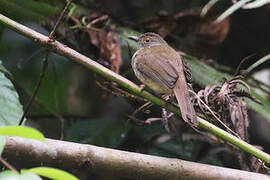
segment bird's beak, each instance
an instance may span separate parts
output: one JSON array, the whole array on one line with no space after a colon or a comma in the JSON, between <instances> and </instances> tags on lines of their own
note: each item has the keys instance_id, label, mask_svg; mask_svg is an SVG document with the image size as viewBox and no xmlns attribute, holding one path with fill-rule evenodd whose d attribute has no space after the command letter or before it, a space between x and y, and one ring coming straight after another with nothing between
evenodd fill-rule
<instances>
[{"instance_id":1,"label":"bird's beak","mask_svg":"<svg viewBox=\"0 0 270 180\"><path fill-rule=\"evenodd\" d=\"M136 42L138 42L138 39L140 39L136 36L128 36L128 39L130 39Z\"/></svg>"}]
</instances>

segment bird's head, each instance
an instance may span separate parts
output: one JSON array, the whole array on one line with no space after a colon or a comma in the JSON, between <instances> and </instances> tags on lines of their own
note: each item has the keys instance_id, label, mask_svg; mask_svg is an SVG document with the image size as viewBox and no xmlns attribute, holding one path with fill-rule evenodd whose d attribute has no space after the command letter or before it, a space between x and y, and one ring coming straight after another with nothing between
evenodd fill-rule
<instances>
[{"instance_id":1,"label":"bird's head","mask_svg":"<svg viewBox=\"0 0 270 180\"><path fill-rule=\"evenodd\" d=\"M148 33L145 33L137 37L138 36L129 36L128 38L132 40L136 41L141 48L149 47L157 45L167 44L165 40L159 35L155 33L150 32L146 32Z\"/></svg>"}]
</instances>

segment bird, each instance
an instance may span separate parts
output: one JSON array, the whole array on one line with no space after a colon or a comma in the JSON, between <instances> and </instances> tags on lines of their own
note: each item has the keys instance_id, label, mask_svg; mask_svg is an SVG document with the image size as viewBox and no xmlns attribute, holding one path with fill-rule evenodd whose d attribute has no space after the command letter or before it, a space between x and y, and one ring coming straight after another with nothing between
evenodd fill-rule
<instances>
[{"instance_id":1,"label":"bird","mask_svg":"<svg viewBox=\"0 0 270 180\"><path fill-rule=\"evenodd\" d=\"M128 36L128 38L134 41L139 45L139 49L133 54L131 61L132 68L136 76L143 84L147 86L155 92L158 96L166 95L170 95L174 94L177 100L181 113L183 120L192 126L196 126L198 122L197 118L196 113L192 104L186 77L185 66L181 57L179 53L167 44L167 42L159 35L150 31L139 36Z\"/></svg>"}]
</instances>

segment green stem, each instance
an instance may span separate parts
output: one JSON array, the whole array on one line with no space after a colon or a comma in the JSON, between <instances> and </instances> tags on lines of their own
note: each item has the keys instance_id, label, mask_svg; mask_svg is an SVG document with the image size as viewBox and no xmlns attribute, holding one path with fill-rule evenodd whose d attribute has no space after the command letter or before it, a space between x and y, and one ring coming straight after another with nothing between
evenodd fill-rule
<instances>
[{"instance_id":1,"label":"green stem","mask_svg":"<svg viewBox=\"0 0 270 180\"><path fill-rule=\"evenodd\" d=\"M199 121L199 126L211 132L225 140L228 141L236 146L249 153L263 160L268 163L270 162L270 158L269 154L266 153L245 142L225 131L215 126L207 121L202 119L198 117Z\"/></svg>"},{"instance_id":2,"label":"green stem","mask_svg":"<svg viewBox=\"0 0 270 180\"><path fill-rule=\"evenodd\" d=\"M140 96L161 107L163 107L177 115L181 116L180 110L175 106L167 102L162 99L155 96L146 91L140 91L139 87L132 82L125 78L111 71L98 63L57 41L51 41L48 37L33 30L6 17L0 14L0 22L18 33L31 39L35 42L39 43L50 49L58 54L62 55L83 65L89 69L112 81L129 90L135 94ZM202 119L198 117L199 125L200 127L205 129L209 131L223 139L235 145L245 151L259 158L268 163L270 163L270 155L262 151L230 134L225 131Z\"/></svg>"}]
</instances>

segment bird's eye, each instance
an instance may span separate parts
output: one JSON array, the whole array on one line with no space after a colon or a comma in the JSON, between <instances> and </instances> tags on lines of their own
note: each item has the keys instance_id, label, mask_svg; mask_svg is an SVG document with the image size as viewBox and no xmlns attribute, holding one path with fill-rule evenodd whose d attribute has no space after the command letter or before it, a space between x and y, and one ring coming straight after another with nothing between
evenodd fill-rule
<instances>
[{"instance_id":1,"label":"bird's eye","mask_svg":"<svg viewBox=\"0 0 270 180\"><path fill-rule=\"evenodd\" d=\"M149 43L150 41L149 37L148 39L147 37L145 40L145 43Z\"/></svg>"}]
</instances>

